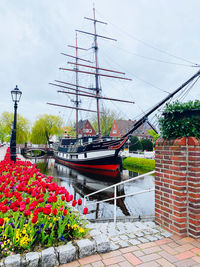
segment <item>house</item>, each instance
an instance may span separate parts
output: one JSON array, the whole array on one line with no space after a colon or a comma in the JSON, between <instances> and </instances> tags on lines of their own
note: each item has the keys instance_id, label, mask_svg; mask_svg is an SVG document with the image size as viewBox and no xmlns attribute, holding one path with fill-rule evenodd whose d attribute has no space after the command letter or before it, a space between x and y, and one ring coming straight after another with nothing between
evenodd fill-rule
<instances>
[{"instance_id":1,"label":"house","mask_svg":"<svg viewBox=\"0 0 200 267\"><path fill-rule=\"evenodd\" d=\"M96 134L96 132L89 121L87 120L80 120L78 123L78 135L79 137L88 136L95 136Z\"/></svg>"},{"instance_id":2,"label":"house","mask_svg":"<svg viewBox=\"0 0 200 267\"><path fill-rule=\"evenodd\" d=\"M70 138L71 137L70 132L72 132L74 128L72 127L63 127L62 129L63 133L63 137L66 138Z\"/></svg>"},{"instance_id":3,"label":"house","mask_svg":"<svg viewBox=\"0 0 200 267\"><path fill-rule=\"evenodd\" d=\"M109 136L112 137L121 137L125 135L126 133L130 131L133 126L136 122L136 120L132 121L133 120L115 120L111 129ZM142 125L136 130L131 134L135 136L136 136L140 139L145 138L145 139L149 139L153 140L153 137L148 134L147 130L151 130L152 128L147 122Z\"/></svg>"},{"instance_id":4,"label":"house","mask_svg":"<svg viewBox=\"0 0 200 267\"><path fill-rule=\"evenodd\" d=\"M121 137L123 136L132 128L136 121L128 120L114 120L114 122L109 135L111 137Z\"/></svg>"}]
</instances>

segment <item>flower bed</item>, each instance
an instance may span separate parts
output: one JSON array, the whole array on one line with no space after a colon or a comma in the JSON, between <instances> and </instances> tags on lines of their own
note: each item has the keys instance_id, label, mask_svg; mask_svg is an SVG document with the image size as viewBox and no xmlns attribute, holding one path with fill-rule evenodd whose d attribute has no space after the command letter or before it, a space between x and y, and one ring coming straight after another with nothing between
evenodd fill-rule
<instances>
[{"instance_id":1,"label":"flower bed","mask_svg":"<svg viewBox=\"0 0 200 267\"><path fill-rule=\"evenodd\" d=\"M0 258L13 253L20 253L26 251L32 251L44 247L66 243L72 240L80 238L86 235L87 231L84 220L80 217L80 212L74 212L70 206L70 201L72 207L83 205L81 199L75 200L69 193L66 188L58 186L55 182L52 182L53 177L49 176L45 177L35 165L28 161L23 161L17 160L16 163L10 161L10 151L8 149L4 160L0 162ZM82 214L87 214L88 209L85 207Z\"/></svg>"}]
</instances>

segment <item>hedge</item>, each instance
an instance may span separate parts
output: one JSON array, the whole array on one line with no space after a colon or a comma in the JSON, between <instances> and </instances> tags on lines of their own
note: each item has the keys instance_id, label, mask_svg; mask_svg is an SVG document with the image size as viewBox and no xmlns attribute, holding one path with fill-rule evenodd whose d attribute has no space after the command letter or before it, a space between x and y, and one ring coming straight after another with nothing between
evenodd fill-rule
<instances>
[{"instance_id":1,"label":"hedge","mask_svg":"<svg viewBox=\"0 0 200 267\"><path fill-rule=\"evenodd\" d=\"M185 103L182 103L178 101L175 102L170 104L166 104L164 111L161 118L159 119L159 123L162 137L165 138L172 138L192 136L199 138L200 138L200 103L199 99L194 101L189 101ZM196 115L192 115L192 110L196 111Z\"/></svg>"}]
</instances>

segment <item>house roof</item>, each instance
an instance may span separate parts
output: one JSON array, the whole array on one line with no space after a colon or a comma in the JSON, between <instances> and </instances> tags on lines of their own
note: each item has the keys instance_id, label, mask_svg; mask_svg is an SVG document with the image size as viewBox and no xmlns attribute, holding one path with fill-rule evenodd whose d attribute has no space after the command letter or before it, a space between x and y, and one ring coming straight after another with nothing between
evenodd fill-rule
<instances>
[{"instance_id":1,"label":"house roof","mask_svg":"<svg viewBox=\"0 0 200 267\"><path fill-rule=\"evenodd\" d=\"M136 122L136 120L132 121L133 120L116 120L116 123L119 131L122 136L126 134L129 130L131 130L133 126ZM140 135L149 135L147 131L148 130L154 129L152 130L156 129L152 127L147 123L143 123L145 124L142 124L139 128L135 130L133 134Z\"/></svg>"},{"instance_id":2,"label":"house roof","mask_svg":"<svg viewBox=\"0 0 200 267\"><path fill-rule=\"evenodd\" d=\"M124 135L132 128L136 121L128 120L116 120L117 127L121 135Z\"/></svg>"},{"instance_id":3,"label":"house roof","mask_svg":"<svg viewBox=\"0 0 200 267\"><path fill-rule=\"evenodd\" d=\"M79 130L83 129L85 125L88 120L81 120L79 121L78 122L78 130Z\"/></svg>"}]
</instances>

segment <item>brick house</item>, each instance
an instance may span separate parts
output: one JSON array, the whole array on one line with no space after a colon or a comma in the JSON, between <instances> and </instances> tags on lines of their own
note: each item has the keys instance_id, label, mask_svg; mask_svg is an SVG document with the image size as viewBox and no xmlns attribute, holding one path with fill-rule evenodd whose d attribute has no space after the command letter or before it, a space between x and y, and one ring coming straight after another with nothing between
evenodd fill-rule
<instances>
[{"instance_id":1,"label":"brick house","mask_svg":"<svg viewBox=\"0 0 200 267\"><path fill-rule=\"evenodd\" d=\"M79 137L88 136L95 136L96 134L96 132L89 121L87 120L80 120L78 123L78 135Z\"/></svg>"},{"instance_id":2,"label":"brick house","mask_svg":"<svg viewBox=\"0 0 200 267\"><path fill-rule=\"evenodd\" d=\"M132 121L133 120L115 120L111 129L109 136L112 137L121 137L125 135L133 126L136 122L136 120ZM147 139L151 139L153 142L153 137L148 134L147 130L151 130L153 128L151 127L150 127L148 123L144 123L144 124L140 126L137 130L134 131L132 135L136 136L140 139L144 138Z\"/></svg>"}]
</instances>

